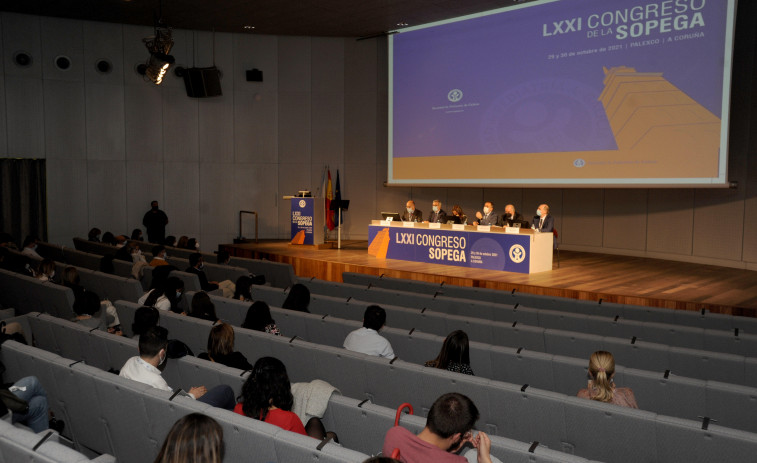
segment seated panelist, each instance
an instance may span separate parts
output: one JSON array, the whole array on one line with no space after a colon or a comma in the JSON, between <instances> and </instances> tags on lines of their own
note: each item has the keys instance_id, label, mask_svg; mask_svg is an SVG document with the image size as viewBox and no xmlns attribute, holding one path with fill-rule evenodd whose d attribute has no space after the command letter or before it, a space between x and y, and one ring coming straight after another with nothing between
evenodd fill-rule
<instances>
[{"instance_id":1,"label":"seated panelist","mask_svg":"<svg viewBox=\"0 0 757 463\"><path fill-rule=\"evenodd\" d=\"M473 225L482 225L497 226L499 223L499 216L493 212L493 203L489 201L484 203L483 212L480 211L476 212L476 219L473 223Z\"/></svg>"},{"instance_id":2,"label":"seated panelist","mask_svg":"<svg viewBox=\"0 0 757 463\"><path fill-rule=\"evenodd\" d=\"M502 226L511 226L515 223L519 223L523 224L525 221L525 226L528 227L528 223L526 222L521 214L517 212L512 204L508 204L505 208L505 212L501 218L502 222Z\"/></svg>"},{"instance_id":3,"label":"seated panelist","mask_svg":"<svg viewBox=\"0 0 757 463\"><path fill-rule=\"evenodd\" d=\"M429 216L428 221L430 223L447 223L447 216L444 210L441 208L442 204L440 200L434 200L432 204L432 211Z\"/></svg>"},{"instance_id":4,"label":"seated panelist","mask_svg":"<svg viewBox=\"0 0 757 463\"><path fill-rule=\"evenodd\" d=\"M413 200L409 200L406 204L406 210L401 215L401 220L405 222L422 222L423 220L421 211L415 208L415 204Z\"/></svg>"}]
</instances>

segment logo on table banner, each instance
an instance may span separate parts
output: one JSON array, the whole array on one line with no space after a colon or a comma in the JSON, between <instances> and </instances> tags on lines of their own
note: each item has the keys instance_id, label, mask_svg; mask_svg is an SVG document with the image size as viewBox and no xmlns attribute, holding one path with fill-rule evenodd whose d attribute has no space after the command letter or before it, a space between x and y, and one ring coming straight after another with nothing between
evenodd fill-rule
<instances>
[{"instance_id":1,"label":"logo on table banner","mask_svg":"<svg viewBox=\"0 0 757 463\"><path fill-rule=\"evenodd\" d=\"M449 91L447 97L450 102L456 102L460 101L463 97L463 92L458 89L454 89Z\"/></svg>"},{"instance_id":2,"label":"logo on table banner","mask_svg":"<svg viewBox=\"0 0 757 463\"><path fill-rule=\"evenodd\" d=\"M578 158L573 163L574 167L579 168L581 168L585 166L585 164L586 164L584 159Z\"/></svg>"},{"instance_id":3,"label":"logo on table banner","mask_svg":"<svg viewBox=\"0 0 757 463\"><path fill-rule=\"evenodd\" d=\"M516 244L510 247L509 253L510 259L515 263L520 263L524 261L526 257L526 252L523 246L518 244Z\"/></svg>"},{"instance_id":4,"label":"logo on table banner","mask_svg":"<svg viewBox=\"0 0 757 463\"><path fill-rule=\"evenodd\" d=\"M299 206L300 208L304 208L306 205L306 201L304 200L300 200L299 202Z\"/></svg>"}]
</instances>

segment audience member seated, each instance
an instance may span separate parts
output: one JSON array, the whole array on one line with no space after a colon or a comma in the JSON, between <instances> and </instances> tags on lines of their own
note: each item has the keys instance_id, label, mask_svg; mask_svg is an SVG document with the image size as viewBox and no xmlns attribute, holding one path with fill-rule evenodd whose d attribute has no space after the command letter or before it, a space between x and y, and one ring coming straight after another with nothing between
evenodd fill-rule
<instances>
[{"instance_id":1,"label":"audience member seated","mask_svg":"<svg viewBox=\"0 0 757 463\"><path fill-rule=\"evenodd\" d=\"M243 354L234 350L234 331L231 325L224 323L220 323L212 327L209 335L207 345L207 352L199 354L198 358L222 364L234 368L246 371L252 369L252 366Z\"/></svg>"},{"instance_id":2,"label":"audience member seated","mask_svg":"<svg viewBox=\"0 0 757 463\"><path fill-rule=\"evenodd\" d=\"M158 245L153 248L152 253L154 257L150 262L149 265L153 267L163 266L166 265L171 265L166 261L167 255L166 249L163 245Z\"/></svg>"},{"instance_id":3,"label":"audience member seated","mask_svg":"<svg viewBox=\"0 0 757 463\"><path fill-rule=\"evenodd\" d=\"M0 232L0 248L8 248L12 249L17 250L17 244L13 236L8 233L4 232Z\"/></svg>"},{"instance_id":4,"label":"audience member seated","mask_svg":"<svg viewBox=\"0 0 757 463\"><path fill-rule=\"evenodd\" d=\"M192 250L199 251L200 247L200 245L198 241L194 238L190 238L187 242L187 246L186 244L187 249Z\"/></svg>"},{"instance_id":5,"label":"audience member seated","mask_svg":"<svg viewBox=\"0 0 757 463\"><path fill-rule=\"evenodd\" d=\"M579 397L613 404L626 407L634 408L638 407L633 391L629 388L617 388L614 383L613 377L615 372L615 364L613 355L605 351L596 351L591 356L588 370L589 374L588 387L579 391L577 395Z\"/></svg>"},{"instance_id":6,"label":"audience member seated","mask_svg":"<svg viewBox=\"0 0 757 463\"><path fill-rule=\"evenodd\" d=\"M29 235L25 239L23 243L21 253L30 257L39 259L43 257L37 253L39 239L35 236Z\"/></svg>"},{"instance_id":7,"label":"audience member seated","mask_svg":"<svg viewBox=\"0 0 757 463\"><path fill-rule=\"evenodd\" d=\"M362 463L401 463L400 461L389 457L381 456L374 456L363 461Z\"/></svg>"},{"instance_id":8,"label":"audience member seated","mask_svg":"<svg viewBox=\"0 0 757 463\"><path fill-rule=\"evenodd\" d=\"M425 367L432 367L469 375L474 375L470 365L469 346L469 342L467 334L461 330L456 330L449 334L444 341L440 352L435 359L425 362Z\"/></svg>"},{"instance_id":9,"label":"audience member seated","mask_svg":"<svg viewBox=\"0 0 757 463\"><path fill-rule=\"evenodd\" d=\"M164 245L170 247L175 247L176 245L176 237L172 235L167 236L165 239Z\"/></svg>"},{"instance_id":10,"label":"audience member seated","mask_svg":"<svg viewBox=\"0 0 757 463\"><path fill-rule=\"evenodd\" d=\"M168 332L164 327L157 326L149 328L139 337L139 355L128 359L121 369L119 375L164 391L173 391L162 377L161 373L167 359ZM231 410L234 406L234 393L228 385L220 385L208 390L205 386L191 387L187 394L191 398L215 407Z\"/></svg>"},{"instance_id":11,"label":"audience member seated","mask_svg":"<svg viewBox=\"0 0 757 463\"><path fill-rule=\"evenodd\" d=\"M177 313L187 313L181 307L184 284L182 280L176 277L169 277L162 283L157 283L158 285L144 294L137 302L145 306L154 307L161 310L170 311Z\"/></svg>"},{"instance_id":12,"label":"audience member seated","mask_svg":"<svg viewBox=\"0 0 757 463\"><path fill-rule=\"evenodd\" d=\"M115 237L112 232L106 231L102 236L102 243L107 244L114 246L116 246L117 245L117 241Z\"/></svg>"},{"instance_id":13,"label":"audience member seated","mask_svg":"<svg viewBox=\"0 0 757 463\"><path fill-rule=\"evenodd\" d=\"M143 241L143 234L141 229L137 228L136 228L132 231L131 236L131 240L139 241Z\"/></svg>"},{"instance_id":14,"label":"audience member seated","mask_svg":"<svg viewBox=\"0 0 757 463\"><path fill-rule=\"evenodd\" d=\"M63 277L61 280L61 284L71 289L74 295L75 300L74 301L73 309L75 313L80 314L85 313L85 310L83 296L86 291L84 287L80 285L80 278L76 267L69 266L64 269ZM96 312L99 309L95 309ZM98 302L99 304L99 297Z\"/></svg>"},{"instance_id":15,"label":"audience member seated","mask_svg":"<svg viewBox=\"0 0 757 463\"><path fill-rule=\"evenodd\" d=\"M121 248L127 244L128 238L124 235L119 235L114 238L116 242L115 246L120 249Z\"/></svg>"},{"instance_id":16,"label":"audience member seated","mask_svg":"<svg viewBox=\"0 0 757 463\"><path fill-rule=\"evenodd\" d=\"M270 309L267 303L263 301L257 301L252 304L248 310L244 321L241 327L248 329L269 333L276 335L281 335L280 331L277 327L270 313Z\"/></svg>"},{"instance_id":17,"label":"audience member seated","mask_svg":"<svg viewBox=\"0 0 757 463\"><path fill-rule=\"evenodd\" d=\"M181 236L176 244L176 247L184 249L187 249L187 245L189 238L186 236Z\"/></svg>"},{"instance_id":18,"label":"audience member seated","mask_svg":"<svg viewBox=\"0 0 757 463\"><path fill-rule=\"evenodd\" d=\"M158 455L153 463L222 463L224 453L223 432L222 428L214 419L199 413L191 413L181 418L173 425L165 439Z\"/></svg>"},{"instance_id":19,"label":"audience member seated","mask_svg":"<svg viewBox=\"0 0 757 463\"><path fill-rule=\"evenodd\" d=\"M249 276L243 275L238 278L235 284L235 290L233 298L241 301L248 302L252 302L253 300L250 289L253 283L253 279Z\"/></svg>"},{"instance_id":20,"label":"audience member seated","mask_svg":"<svg viewBox=\"0 0 757 463\"><path fill-rule=\"evenodd\" d=\"M189 258L189 263L190 265L185 272L196 274L198 277L202 290L209 292L221 288L223 292L224 297L233 297L235 291L234 284L230 280L225 280L221 282L213 281L209 281L204 271L204 261L202 255L199 253L192 253Z\"/></svg>"},{"instance_id":21,"label":"audience member seated","mask_svg":"<svg viewBox=\"0 0 757 463\"><path fill-rule=\"evenodd\" d=\"M214 305L207 293L201 291L196 293L195 293L192 299L189 315L193 317L210 321L215 323L219 320L216 314Z\"/></svg>"},{"instance_id":22,"label":"audience member seated","mask_svg":"<svg viewBox=\"0 0 757 463\"><path fill-rule=\"evenodd\" d=\"M56 267L54 262L50 259L43 259L39 264L35 273L35 277L39 280L53 282L56 273L55 270Z\"/></svg>"},{"instance_id":23,"label":"audience member seated","mask_svg":"<svg viewBox=\"0 0 757 463\"><path fill-rule=\"evenodd\" d=\"M310 291L306 286L298 283L292 286L282 306L282 307L286 309L310 313L308 309L310 301Z\"/></svg>"},{"instance_id":24,"label":"audience member seated","mask_svg":"<svg viewBox=\"0 0 757 463\"><path fill-rule=\"evenodd\" d=\"M230 261L230 256L228 252L223 250L217 252L216 263L220 265L229 265Z\"/></svg>"},{"instance_id":25,"label":"audience member seated","mask_svg":"<svg viewBox=\"0 0 757 463\"><path fill-rule=\"evenodd\" d=\"M477 463L493 463L490 454L491 441L484 432L479 432L473 437L473 426L480 416L477 407L467 396L457 393L448 393L439 397L434 403L428 413L426 425L417 436L399 425L389 429L385 437L382 454L391 456L395 449L399 449L400 460L407 463L467 463L467 458L457 454L467 442L477 449Z\"/></svg>"},{"instance_id":26,"label":"audience member seated","mask_svg":"<svg viewBox=\"0 0 757 463\"><path fill-rule=\"evenodd\" d=\"M100 242L101 229L94 227L89 231L88 236L88 240L92 242Z\"/></svg>"},{"instance_id":27,"label":"audience member seated","mask_svg":"<svg viewBox=\"0 0 757 463\"><path fill-rule=\"evenodd\" d=\"M448 217L455 223L460 224L467 224L468 219L459 205L454 205L452 209L452 216Z\"/></svg>"},{"instance_id":28,"label":"audience member seated","mask_svg":"<svg viewBox=\"0 0 757 463\"><path fill-rule=\"evenodd\" d=\"M319 439L324 438L319 431L324 428L318 417L311 418L308 423L307 428L312 429L315 435L309 435L299 418L292 410L293 404L293 398L290 381L284 364L278 359L271 357L263 357L257 360L251 372L243 386L241 397L242 401L236 404L234 412L275 425L283 429Z\"/></svg>"},{"instance_id":29,"label":"audience member seated","mask_svg":"<svg viewBox=\"0 0 757 463\"><path fill-rule=\"evenodd\" d=\"M159 325L160 315L158 310L154 307L142 306L136 310L131 328L132 332L132 338L137 339L150 328Z\"/></svg>"},{"instance_id":30,"label":"audience member seated","mask_svg":"<svg viewBox=\"0 0 757 463\"><path fill-rule=\"evenodd\" d=\"M377 333L385 325L386 317L386 313L384 309L377 305L369 305L364 312L363 327L349 333L342 346L348 350L385 358L394 359L395 355L388 340Z\"/></svg>"},{"instance_id":31,"label":"audience member seated","mask_svg":"<svg viewBox=\"0 0 757 463\"><path fill-rule=\"evenodd\" d=\"M136 254L137 256L141 255L141 250L140 252L139 246L136 242L132 241L126 242L124 236L124 244L121 246L119 248L114 255L114 259L129 262L134 262L134 258L133 255ZM119 236L119 240L120 238L123 236Z\"/></svg>"},{"instance_id":32,"label":"audience member seated","mask_svg":"<svg viewBox=\"0 0 757 463\"><path fill-rule=\"evenodd\" d=\"M24 413L14 412L11 419L14 424L19 422L27 426L34 432L39 433L48 429L52 428L59 432L63 430L63 421L53 419L49 419L49 412L46 392L36 376L29 376L20 379L7 389L16 396L28 403L28 410Z\"/></svg>"}]
</instances>

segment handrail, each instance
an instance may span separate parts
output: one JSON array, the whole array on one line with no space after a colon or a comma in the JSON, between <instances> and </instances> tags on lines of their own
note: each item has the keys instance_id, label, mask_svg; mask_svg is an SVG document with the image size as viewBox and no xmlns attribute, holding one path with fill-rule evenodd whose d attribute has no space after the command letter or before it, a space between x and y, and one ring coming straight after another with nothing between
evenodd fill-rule
<instances>
[{"instance_id":1,"label":"handrail","mask_svg":"<svg viewBox=\"0 0 757 463\"><path fill-rule=\"evenodd\" d=\"M242 230L242 218L243 214L253 214L255 217L255 243L258 243L258 213L255 211L251 211L239 210L239 234L238 239L243 239Z\"/></svg>"}]
</instances>

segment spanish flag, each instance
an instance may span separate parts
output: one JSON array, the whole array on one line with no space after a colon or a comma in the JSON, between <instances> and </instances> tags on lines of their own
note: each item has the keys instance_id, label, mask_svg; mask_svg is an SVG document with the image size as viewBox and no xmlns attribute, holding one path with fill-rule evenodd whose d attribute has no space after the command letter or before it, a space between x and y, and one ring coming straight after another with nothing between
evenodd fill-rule
<instances>
[{"instance_id":1,"label":"spanish flag","mask_svg":"<svg viewBox=\"0 0 757 463\"><path fill-rule=\"evenodd\" d=\"M330 209L330 204L333 197L332 183L331 179L330 168L328 171L328 177L326 189L325 200L325 209L326 225L329 231L335 229L334 213Z\"/></svg>"}]
</instances>

